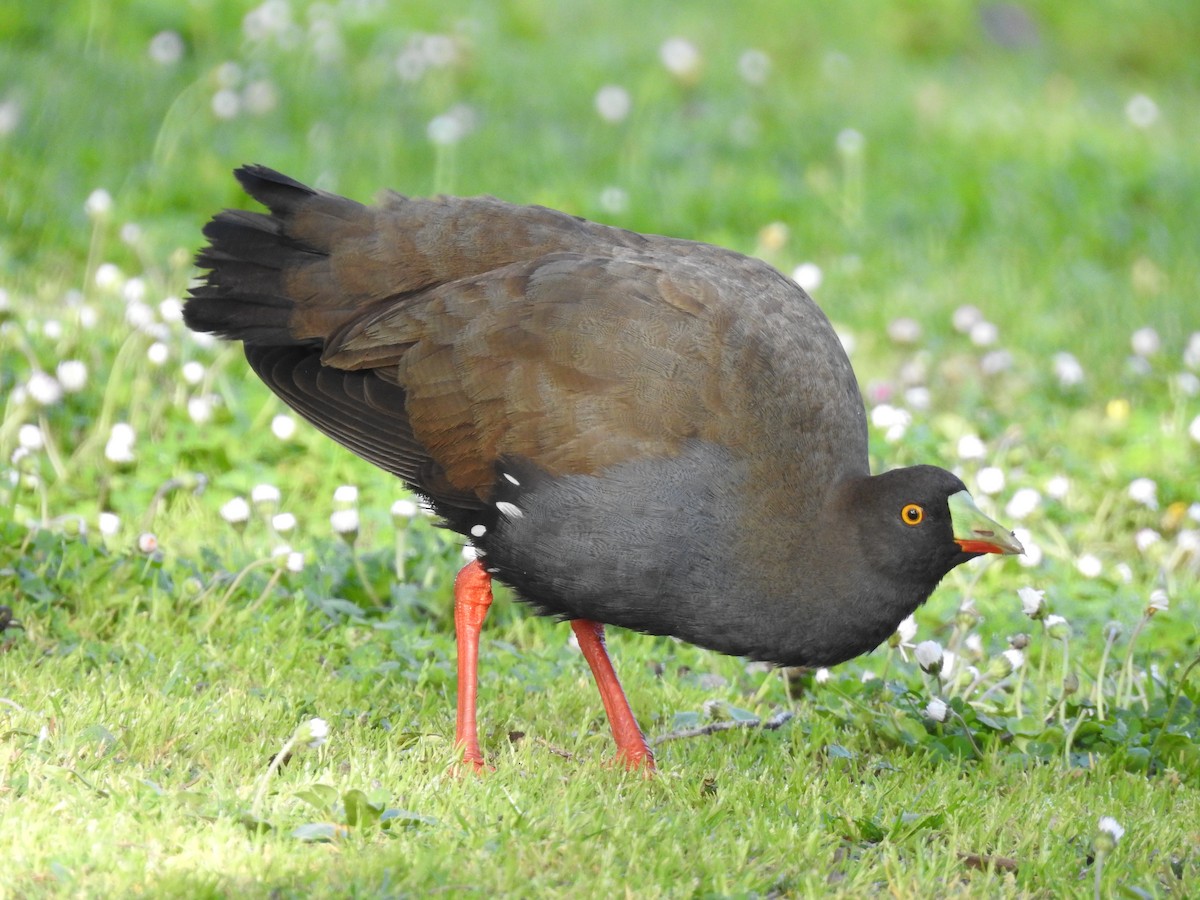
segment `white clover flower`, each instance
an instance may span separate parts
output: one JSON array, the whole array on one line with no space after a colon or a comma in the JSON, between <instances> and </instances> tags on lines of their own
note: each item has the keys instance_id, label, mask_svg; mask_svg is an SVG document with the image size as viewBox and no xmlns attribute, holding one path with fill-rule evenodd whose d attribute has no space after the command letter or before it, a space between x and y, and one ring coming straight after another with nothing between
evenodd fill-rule
<instances>
[{"instance_id":1,"label":"white clover flower","mask_svg":"<svg viewBox=\"0 0 1200 900\"><path fill-rule=\"evenodd\" d=\"M916 645L914 652L915 659L923 671L936 675L941 671L943 663L943 648L937 641L927 640Z\"/></svg>"},{"instance_id":2,"label":"white clover flower","mask_svg":"<svg viewBox=\"0 0 1200 900\"><path fill-rule=\"evenodd\" d=\"M620 187L610 185L601 190L598 200L599 206L607 213L614 215L622 214L629 209L629 196L626 190Z\"/></svg>"},{"instance_id":3,"label":"white clover flower","mask_svg":"<svg viewBox=\"0 0 1200 900\"><path fill-rule=\"evenodd\" d=\"M220 515L226 522L234 526L243 525L248 521L250 514L250 506L243 497L237 496L223 504L220 509Z\"/></svg>"},{"instance_id":4,"label":"white clover flower","mask_svg":"<svg viewBox=\"0 0 1200 900\"><path fill-rule=\"evenodd\" d=\"M957 445L957 454L960 459L965 460L979 460L985 458L987 452L985 444L977 435L971 434L966 434L959 438Z\"/></svg>"},{"instance_id":5,"label":"white clover flower","mask_svg":"<svg viewBox=\"0 0 1200 900\"><path fill-rule=\"evenodd\" d=\"M271 519L271 526L274 531L281 535L288 534L296 527L297 523L296 517L291 512L284 512L274 515Z\"/></svg>"},{"instance_id":6,"label":"white clover flower","mask_svg":"<svg viewBox=\"0 0 1200 900\"><path fill-rule=\"evenodd\" d=\"M1158 612L1164 612L1169 610L1169 597L1168 593L1164 587L1160 586L1155 588L1151 591L1147 608L1147 614L1152 615Z\"/></svg>"},{"instance_id":7,"label":"white clover flower","mask_svg":"<svg viewBox=\"0 0 1200 900\"><path fill-rule=\"evenodd\" d=\"M187 410L189 418L196 424L201 425L205 424L211 420L213 413L213 398L209 395L189 398L187 402Z\"/></svg>"},{"instance_id":8,"label":"white clover flower","mask_svg":"<svg viewBox=\"0 0 1200 900\"><path fill-rule=\"evenodd\" d=\"M169 357L169 349L166 344L160 341L156 341L147 348L147 358L150 363L156 367L165 364Z\"/></svg>"},{"instance_id":9,"label":"white clover flower","mask_svg":"<svg viewBox=\"0 0 1200 900\"><path fill-rule=\"evenodd\" d=\"M465 120L451 113L446 113L437 116L430 121L426 130L427 137L432 144L439 146L449 146L460 142L467 134L469 129Z\"/></svg>"},{"instance_id":10,"label":"white clover flower","mask_svg":"<svg viewBox=\"0 0 1200 900\"><path fill-rule=\"evenodd\" d=\"M927 410L931 408L932 402L932 395L929 389L923 386L914 386L905 390L904 395L905 402L911 407L918 410Z\"/></svg>"},{"instance_id":11,"label":"white clover flower","mask_svg":"<svg viewBox=\"0 0 1200 900\"><path fill-rule=\"evenodd\" d=\"M78 360L63 360L56 368L56 375L58 382L64 391L70 393L78 392L86 386L87 378L87 369L86 364Z\"/></svg>"},{"instance_id":12,"label":"white clover flower","mask_svg":"<svg viewBox=\"0 0 1200 900\"><path fill-rule=\"evenodd\" d=\"M397 524L402 521L406 521L414 517L418 511L418 507L416 503L410 500L405 499L395 500L391 507L391 515L393 519Z\"/></svg>"},{"instance_id":13,"label":"white clover flower","mask_svg":"<svg viewBox=\"0 0 1200 900\"><path fill-rule=\"evenodd\" d=\"M1131 482L1127 490L1128 496L1136 502L1141 504L1152 510L1158 509L1157 486L1155 480L1145 477L1140 477Z\"/></svg>"},{"instance_id":14,"label":"white clover flower","mask_svg":"<svg viewBox=\"0 0 1200 900\"><path fill-rule=\"evenodd\" d=\"M1018 593L1022 606L1023 613L1032 618L1040 618L1044 611L1045 603L1045 591L1026 586L1019 589Z\"/></svg>"},{"instance_id":15,"label":"white clover flower","mask_svg":"<svg viewBox=\"0 0 1200 900\"><path fill-rule=\"evenodd\" d=\"M458 47L453 37L442 34L421 35L418 44L423 58L432 68L444 68L455 64L459 58Z\"/></svg>"},{"instance_id":16,"label":"white clover flower","mask_svg":"<svg viewBox=\"0 0 1200 900\"><path fill-rule=\"evenodd\" d=\"M907 410L884 403L880 403L871 410L871 419L873 426L884 431L885 440L892 442L899 440L904 434L911 421L911 415Z\"/></svg>"},{"instance_id":17,"label":"white clover flower","mask_svg":"<svg viewBox=\"0 0 1200 900\"><path fill-rule=\"evenodd\" d=\"M1010 648L992 659L987 668L987 674L994 678L1001 679L1007 677L1024 663L1024 654L1018 649Z\"/></svg>"},{"instance_id":18,"label":"white clover flower","mask_svg":"<svg viewBox=\"0 0 1200 900\"><path fill-rule=\"evenodd\" d=\"M936 722L945 722L949 714L949 708L946 702L940 698L934 696L925 707L925 715L929 718Z\"/></svg>"},{"instance_id":19,"label":"white clover flower","mask_svg":"<svg viewBox=\"0 0 1200 900\"><path fill-rule=\"evenodd\" d=\"M957 308L952 315L952 324L955 330L964 334L968 333L979 323L983 321L983 312L973 305L962 305Z\"/></svg>"},{"instance_id":20,"label":"white clover flower","mask_svg":"<svg viewBox=\"0 0 1200 900\"><path fill-rule=\"evenodd\" d=\"M15 100L7 99L0 102L0 138L14 132L20 124L22 111L20 106Z\"/></svg>"},{"instance_id":21,"label":"white clover flower","mask_svg":"<svg viewBox=\"0 0 1200 900\"><path fill-rule=\"evenodd\" d=\"M1140 553L1144 554L1153 546L1161 541L1161 534L1152 528L1143 528L1136 532L1135 537L1135 543Z\"/></svg>"},{"instance_id":22,"label":"white clover flower","mask_svg":"<svg viewBox=\"0 0 1200 900\"><path fill-rule=\"evenodd\" d=\"M997 375L1010 369L1013 364L1013 358L1011 352L1005 349L998 349L991 351L984 355L980 362L980 369L986 375Z\"/></svg>"},{"instance_id":23,"label":"white clover flower","mask_svg":"<svg viewBox=\"0 0 1200 900\"><path fill-rule=\"evenodd\" d=\"M303 552L297 551L292 551L287 556L285 566L290 573L299 573L303 571L305 562L305 558Z\"/></svg>"},{"instance_id":24,"label":"white clover flower","mask_svg":"<svg viewBox=\"0 0 1200 900\"><path fill-rule=\"evenodd\" d=\"M203 381L205 374L205 368L202 363L193 360L185 363L181 369L181 374L185 382L190 385L196 385Z\"/></svg>"},{"instance_id":25,"label":"white clover flower","mask_svg":"<svg viewBox=\"0 0 1200 900\"><path fill-rule=\"evenodd\" d=\"M1047 634L1051 637L1060 640L1064 640L1069 636L1070 632L1068 623L1064 616L1052 614L1046 617L1043 623Z\"/></svg>"},{"instance_id":26,"label":"white clover flower","mask_svg":"<svg viewBox=\"0 0 1200 900\"><path fill-rule=\"evenodd\" d=\"M1185 366L1190 369L1195 370L1200 370L1200 331L1195 331L1190 334L1187 344L1184 349L1182 358Z\"/></svg>"},{"instance_id":27,"label":"white clover flower","mask_svg":"<svg viewBox=\"0 0 1200 900\"><path fill-rule=\"evenodd\" d=\"M115 536L119 532L121 524L120 519L117 515L111 512L105 511L98 514L98 528L102 535L109 537Z\"/></svg>"},{"instance_id":28,"label":"white clover flower","mask_svg":"<svg viewBox=\"0 0 1200 900\"><path fill-rule=\"evenodd\" d=\"M1065 498L1069 492L1070 488L1070 480L1065 476L1060 474L1052 477L1046 482L1045 489L1047 494L1051 497L1057 500L1061 500Z\"/></svg>"},{"instance_id":29,"label":"white clover flower","mask_svg":"<svg viewBox=\"0 0 1200 900\"><path fill-rule=\"evenodd\" d=\"M351 485L341 485L335 491L333 497L333 503L346 506L352 506L356 504L358 500L358 490L357 486Z\"/></svg>"},{"instance_id":30,"label":"white clover flower","mask_svg":"<svg viewBox=\"0 0 1200 900\"><path fill-rule=\"evenodd\" d=\"M599 89L595 97L594 103L597 112L604 121L615 123L625 120L631 110L632 102L629 92L623 87L616 85L605 85Z\"/></svg>"},{"instance_id":31,"label":"white clover flower","mask_svg":"<svg viewBox=\"0 0 1200 900\"><path fill-rule=\"evenodd\" d=\"M1159 109L1155 101L1145 94L1139 93L1129 99L1125 107L1125 115L1129 122L1136 128L1145 129L1153 125L1159 118Z\"/></svg>"},{"instance_id":32,"label":"white clover flower","mask_svg":"<svg viewBox=\"0 0 1200 900\"><path fill-rule=\"evenodd\" d=\"M216 118L223 120L230 120L237 117L241 109L241 98L237 91L227 88L222 88L214 93L211 102L211 109Z\"/></svg>"},{"instance_id":33,"label":"white clover flower","mask_svg":"<svg viewBox=\"0 0 1200 900\"><path fill-rule=\"evenodd\" d=\"M145 283L143 279L139 277L132 277L126 281L121 290L123 300L127 304L140 304L144 303L147 291Z\"/></svg>"},{"instance_id":34,"label":"white clover flower","mask_svg":"<svg viewBox=\"0 0 1200 900\"><path fill-rule=\"evenodd\" d=\"M359 515L357 509L352 508L337 510L331 514L330 519L331 526L334 532L344 537L356 538L359 527Z\"/></svg>"},{"instance_id":35,"label":"white clover flower","mask_svg":"<svg viewBox=\"0 0 1200 900\"><path fill-rule=\"evenodd\" d=\"M915 344L920 340L922 333L921 325L914 319L907 317L900 317L891 321L887 327L888 336L894 342L900 344Z\"/></svg>"},{"instance_id":36,"label":"white clover flower","mask_svg":"<svg viewBox=\"0 0 1200 900\"><path fill-rule=\"evenodd\" d=\"M994 345L998 339L999 335L998 327L994 324L986 320L981 319L973 324L970 328L968 333L970 341L975 345L981 347L985 347Z\"/></svg>"},{"instance_id":37,"label":"white clover flower","mask_svg":"<svg viewBox=\"0 0 1200 900\"><path fill-rule=\"evenodd\" d=\"M1135 331L1131 337L1131 346L1135 354L1140 357L1146 358L1157 354L1161 348L1161 339L1157 331L1153 327L1147 326Z\"/></svg>"},{"instance_id":38,"label":"white clover flower","mask_svg":"<svg viewBox=\"0 0 1200 900\"><path fill-rule=\"evenodd\" d=\"M183 40L179 33L171 30L158 31L149 41L148 52L150 59L159 65L166 66L174 65L182 59L185 48Z\"/></svg>"},{"instance_id":39,"label":"white clover flower","mask_svg":"<svg viewBox=\"0 0 1200 900\"><path fill-rule=\"evenodd\" d=\"M865 138L859 130L852 128L844 128L836 135L835 145L838 152L843 156L856 156L862 153L865 147Z\"/></svg>"},{"instance_id":40,"label":"white clover flower","mask_svg":"<svg viewBox=\"0 0 1200 900\"><path fill-rule=\"evenodd\" d=\"M900 622L895 633L899 636L900 643L909 644L917 633L918 627L914 616L911 614Z\"/></svg>"},{"instance_id":41,"label":"white clover flower","mask_svg":"<svg viewBox=\"0 0 1200 900\"><path fill-rule=\"evenodd\" d=\"M63 331L61 322L56 319L48 319L42 323L42 332L48 338L55 341L59 340L62 336Z\"/></svg>"},{"instance_id":42,"label":"white clover flower","mask_svg":"<svg viewBox=\"0 0 1200 900\"><path fill-rule=\"evenodd\" d=\"M659 53L660 59L665 68L680 81L693 82L697 79L702 62L700 53L696 46L685 38L675 37L666 40L660 47Z\"/></svg>"},{"instance_id":43,"label":"white clover flower","mask_svg":"<svg viewBox=\"0 0 1200 900\"><path fill-rule=\"evenodd\" d=\"M792 279L806 292L811 294L819 288L824 274L819 266L812 262L803 262L793 270Z\"/></svg>"},{"instance_id":44,"label":"white clover flower","mask_svg":"<svg viewBox=\"0 0 1200 900\"><path fill-rule=\"evenodd\" d=\"M1100 832L1108 835L1112 840L1114 844L1120 840L1125 833L1125 829L1120 825L1116 819L1110 816L1104 816L1099 819L1098 828Z\"/></svg>"},{"instance_id":45,"label":"white clover flower","mask_svg":"<svg viewBox=\"0 0 1200 900\"><path fill-rule=\"evenodd\" d=\"M284 441L290 440L294 436L296 429L296 421L292 416L284 414L279 414L273 417L271 424L271 428L272 432L277 439Z\"/></svg>"},{"instance_id":46,"label":"white clover flower","mask_svg":"<svg viewBox=\"0 0 1200 900\"><path fill-rule=\"evenodd\" d=\"M41 371L34 371L30 376L25 386L28 396L41 406L50 406L60 401L64 393L62 387L55 377Z\"/></svg>"},{"instance_id":47,"label":"white clover flower","mask_svg":"<svg viewBox=\"0 0 1200 900\"><path fill-rule=\"evenodd\" d=\"M313 718L302 724L297 730L294 739L297 743L301 743L313 750L325 743L329 733L328 723L322 718Z\"/></svg>"},{"instance_id":48,"label":"white clover flower","mask_svg":"<svg viewBox=\"0 0 1200 900\"><path fill-rule=\"evenodd\" d=\"M44 435L40 426L32 423L27 423L20 426L18 430L18 443L20 447L30 452L36 452L42 449L45 445L45 440Z\"/></svg>"},{"instance_id":49,"label":"white clover flower","mask_svg":"<svg viewBox=\"0 0 1200 900\"><path fill-rule=\"evenodd\" d=\"M106 262L98 266L94 275L94 282L96 287L104 291L112 291L117 289L123 281L124 277L121 271L115 264Z\"/></svg>"},{"instance_id":50,"label":"white clover flower","mask_svg":"<svg viewBox=\"0 0 1200 900\"><path fill-rule=\"evenodd\" d=\"M952 674L958 661L958 656L952 651L946 650L943 654L943 660L940 675L943 680L948 679Z\"/></svg>"},{"instance_id":51,"label":"white clover flower","mask_svg":"<svg viewBox=\"0 0 1200 900\"><path fill-rule=\"evenodd\" d=\"M97 220L107 218L111 213L113 206L113 200L108 191L103 188L96 188L90 193L85 202L84 208L88 217Z\"/></svg>"},{"instance_id":52,"label":"white clover flower","mask_svg":"<svg viewBox=\"0 0 1200 900\"><path fill-rule=\"evenodd\" d=\"M132 463L135 458L133 446L135 438L133 429L126 423L117 422L113 425L105 449L105 456L111 463L124 464Z\"/></svg>"},{"instance_id":53,"label":"white clover flower","mask_svg":"<svg viewBox=\"0 0 1200 900\"><path fill-rule=\"evenodd\" d=\"M1032 488L1025 487L1017 490L1005 508L1007 516L1014 519L1024 519L1032 513L1040 506L1041 496L1039 492Z\"/></svg>"},{"instance_id":54,"label":"white clover flower","mask_svg":"<svg viewBox=\"0 0 1200 900\"><path fill-rule=\"evenodd\" d=\"M1101 574L1103 567L1101 561L1093 554L1088 553L1080 556L1076 561L1076 569L1087 578L1096 578Z\"/></svg>"},{"instance_id":55,"label":"white clover flower","mask_svg":"<svg viewBox=\"0 0 1200 900\"><path fill-rule=\"evenodd\" d=\"M251 493L251 500L254 505L259 508L268 507L274 507L278 505L281 499L281 494L278 488L270 484L260 483L253 487Z\"/></svg>"},{"instance_id":56,"label":"white clover flower","mask_svg":"<svg viewBox=\"0 0 1200 900\"><path fill-rule=\"evenodd\" d=\"M1191 372L1178 372L1172 378L1172 383L1177 391L1182 395L1186 397L1193 397L1200 393L1200 377Z\"/></svg>"},{"instance_id":57,"label":"white clover flower","mask_svg":"<svg viewBox=\"0 0 1200 900\"><path fill-rule=\"evenodd\" d=\"M1069 352L1059 352L1053 356L1053 370L1061 388L1068 388L1076 386L1084 381L1084 371L1077 358Z\"/></svg>"},{"instance_id":58,"label":"white clover flower","mask_svg":"<svg viewBox=\"0 0 1200 900\"><path fill-rule=\"evenodd\" d=\"M158 313L163 322L178 323L182 321L182 316L183 304L179 297L169 296L160 301L158 308Z\"/></svg>"},{"instance_id":59,"label":"white clover flower","mask_svg":"<svg viewBox=\"0 0 1200 900\"><path fill-rule=\"evenodd\" d=\"M137 545L140 552L147 555L155 553L158 549L159 545L156 536L150 532L142 532L138 538Z\"/></svg>"},{"instance_id":60,"label":"white clover flower","mask_svg":"<svg viewBox=\"0 0 1200 900\"><path fill-rule=\"evenodd\" d=\"M1004 489L1006 479L1002 470L994 465L980 469L976 476L976 484L981 492L988 495L995 495Z\"/></svg>"},{"instance_id":61,"label":"white clover flower","mask_svg":"<svg viewBox=\"0 0 1200 900\"><path fill-rule=\"evenodd\" d=\"M831 678L831 671L826 667L820 667L814 673L814 682L817 684L826 684Z\"/></svg>"},{"instance_id":62,"label":"white clover flower","mask_svg":"<svg viewBox=\"0 0 1200 900\"><path fill-rule=\"evenodd\" d=\"M769 74L771 66L770 58L765 52L755 49L750 49L743 52L739 57L737 67L739 74L743 80L752 85L761 85L765 83Z\"/></svg>"},{"instance_id":63,"label":"white clover flower","mask_svg":"<svg viewBox=\"0 0 1200 900\"><path fill-rule=\"evenodd\" d=\"M262 78L250 82L242 92L242 102L245 108L253 115L264 115L272 111L277 107L279 100L279 93L273 82L268 79Z\"/></svg>"}]
</instances>

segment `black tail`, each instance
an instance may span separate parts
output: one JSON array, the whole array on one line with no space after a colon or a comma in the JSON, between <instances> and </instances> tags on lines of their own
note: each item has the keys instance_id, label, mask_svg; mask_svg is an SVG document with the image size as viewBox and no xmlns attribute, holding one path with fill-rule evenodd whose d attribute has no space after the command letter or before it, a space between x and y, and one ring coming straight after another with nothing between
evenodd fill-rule
<instances>
[{"instance_id":1,"label":"black tail","mask_svg":"<svg viewBox=\"0 0 1200 900\"><path fill-rule=\"evenodd\" d=\"M315 190L264 166L255 165L239 168L234 173L248 194L270 209L270 214L227 209L214 217L202 230L210 243L197 254L196 266L208 270L202 282L191 290L183 311L185 324L192 330L215 333L224 338L264 345L320 344L320 335L298 334L291 316L297 300L288 288L287 277L314 262L325 262L329 249L297 233L309 230L292 227L298 217L314 211L327 216L331 210L312 210L314 204L330 205L336 217L337 207L346 206L362 209L358 203Z\"/></svg>"}]
</instances>

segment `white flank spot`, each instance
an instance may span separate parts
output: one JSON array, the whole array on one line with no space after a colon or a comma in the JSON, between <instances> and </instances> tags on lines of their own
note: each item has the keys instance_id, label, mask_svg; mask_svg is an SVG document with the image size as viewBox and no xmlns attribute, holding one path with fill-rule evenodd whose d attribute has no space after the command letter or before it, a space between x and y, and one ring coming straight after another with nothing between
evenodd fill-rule
<instances>
[{"instance_id":1,"label":"white flank spot","mask_svg":"<svg viewBox=\"0 0 1200 900\"><path fill-rule=\"evenodd\" d=\"M474 525L470 530L470 534L474 537L481 537L485 535L487 530L486 526L482 524Z\"/></svg>"},{"instance_id":2,"label":"white flank spot","mask_svg":"<svg viewBox=\"0 0 1200 900\"><path fill-rule=\"evenodd\" d=\"M496 504L497 510L502 514L510 518L515 519L523 517L523 513L516 505L506 501L501 501Z\"/></svg>"},{"instance_id":3,"label":"white flank spot","mask_svg":"<svg viewBox=\"0 0 1200 900\"><path fill-rule=\"evenodd\" d=\"M505 478L512 484L516 486L520 486L520 481L509 473L503 473Z\"/></svg>"}]
</instances>

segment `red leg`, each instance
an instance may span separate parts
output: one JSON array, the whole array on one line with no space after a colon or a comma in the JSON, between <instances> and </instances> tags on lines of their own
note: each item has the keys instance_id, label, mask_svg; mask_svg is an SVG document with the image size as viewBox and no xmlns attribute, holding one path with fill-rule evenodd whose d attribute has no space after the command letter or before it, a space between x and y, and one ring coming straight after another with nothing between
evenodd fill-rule
<instances>
[{"instance_id":1,"label":"red leg","mask_svg":"<svg viewBox=\"0 0 1200 900\"><path fill-rule=\"evenodd\" d=\"M577 637L580 648L592 671L606 711L617 747L617 757L630 771L642 768L648 773L653 771L655 767L653 754L644 737L630 708L606 649L603 624L592 620L577 619L570 622Z\"/></svg>"},{"instance_id":2,"label":"red leg","mask_svg":"<svg viewBox=\"0 0 1200 900\"><path fill-rule=\"evenodd\" d=\"M462 748L463 762L473 765L477 770L484 769L485 763L478 742L476 714L477 698L477 665L480 632L492 601L491 576L486 573L479 561L475 560L464 567L456 577L454 610L458 656L457 666L458 678L456 745Z\"/></svg>"}]
</instances>

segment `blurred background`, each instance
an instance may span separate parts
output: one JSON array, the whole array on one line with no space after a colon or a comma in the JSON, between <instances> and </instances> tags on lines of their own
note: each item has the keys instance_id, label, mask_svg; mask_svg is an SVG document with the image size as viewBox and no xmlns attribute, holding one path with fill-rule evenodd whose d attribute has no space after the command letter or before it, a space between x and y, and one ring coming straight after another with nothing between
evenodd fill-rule
<instances>
[{"instance_id":1,"label":"blurred background","mask_svg":"<svg viewBox=\"0 0 1200 900\"><path fill-rule=\"evenodd\" d=\"M945 320L962 303L977 305L1013 342L1068 346L1090 369L1123 363L1132 331L1146 324L1178 339L1196 324L1199 181L1200 9L1191 1L1105 2L804 4L749 0L732 16L726 3L445 2L152 2L67 2L4 5L0 15L0 274L48 302L83 283L82 260L152 267L172 277L198 245L200 225L219 206L243 203L229 172L237 164L257 161L366 201L384 186L410 193L492 193L512 201L541 203L628 227L721 243L765 256L788 272L805 262L813 293L835 319L877 332L898 314ZM112 200L100 229L84 203L99 188Z\"/></svg>"}]
</instances>

